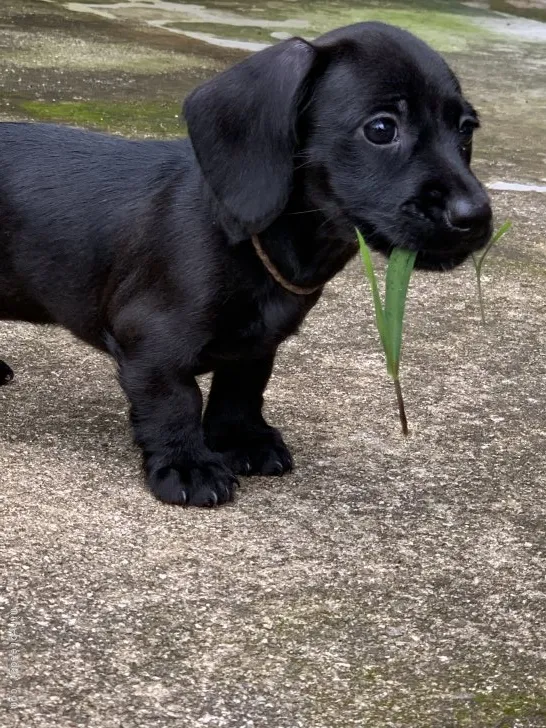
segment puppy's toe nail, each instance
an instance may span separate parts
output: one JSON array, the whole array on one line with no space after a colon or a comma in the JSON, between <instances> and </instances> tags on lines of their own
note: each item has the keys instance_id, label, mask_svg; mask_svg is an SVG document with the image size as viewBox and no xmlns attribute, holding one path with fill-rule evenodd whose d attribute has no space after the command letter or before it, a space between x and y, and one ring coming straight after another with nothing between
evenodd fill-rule
<instances>
[{"instance_id":1,"label":"puppy's toe nail","mask_svg":"<svg viewBox=\"0 0 546 728\"><path fill-rule=\"evenodd\" d=\"M227 483L223 483L218 486L219 492L217 500L219 504L230 502L234 499L235 486L231 480Z\"/></svg>"},{"instance_id":2,"label":"puppy's toe nail","mask_svg":"<svg viewBox=\"0 0 546 728\"><path fill-rule=\"evenodd\" d=\"M157 472L156 477L152 480L151 485L152 490L157 498L165 503L176 505L186 505L187 501L187 493L182 486L178 472L174 468L166 467Z\"/></svg>"},{"instance_id":3,"label":"puppy's toe nail","mask_svg":"<svg viewBox=\"0 0 546 728\"><path fill-rule=\"evenodd\" d=\"M190 497L189 504L190 505L198 507L205 507L212 508L218 505L218 495L211 488L205 487L198 490Z\"/></svg>"},{"instance_id":4,"label":"puppy's toe nail","mask_svg":"<svg viewBox=\"0 0 546 728\"><path fill-rule=\"evenodd\" d=\"M263 475L282 475L285 469L282 464L279 460L273 460L268 462L265 466L263 470Z\"/></svg>"}]
</instances>

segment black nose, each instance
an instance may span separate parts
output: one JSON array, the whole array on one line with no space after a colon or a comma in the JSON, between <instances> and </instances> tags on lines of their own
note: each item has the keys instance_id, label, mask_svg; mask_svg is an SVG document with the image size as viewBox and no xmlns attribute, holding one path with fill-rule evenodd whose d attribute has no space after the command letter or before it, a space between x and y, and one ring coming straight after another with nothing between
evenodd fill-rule
<instances>
[{"instance_id":1,"label":"black nose","mask_svg":"<svg viewBox=\"0 0 546 728\"><path fill-rule=\"evenodd\" d=\"M490 224L492 212L489 202L486 198L457 197L451 200L448 204L446 212L447 221L452 228L461 232L467 232L474 231L485 228Z\"/></svg>"}]
</instances>

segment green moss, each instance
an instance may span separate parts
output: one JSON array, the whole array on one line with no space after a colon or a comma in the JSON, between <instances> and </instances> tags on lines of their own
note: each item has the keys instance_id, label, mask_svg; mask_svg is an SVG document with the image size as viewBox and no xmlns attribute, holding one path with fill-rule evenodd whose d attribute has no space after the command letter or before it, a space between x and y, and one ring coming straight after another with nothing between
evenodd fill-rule
<instances>
[{"instance_id":1,"label":"green moss","mask_svg":"<svg viewBox=\"0 0 546 728\"><path fill-rule=\"evenodd\" d=\"M451 12L418 5L410 9L402 6L353 7L350 3L312 2L314 3L300 3L295 7L286 3L269 5L267 14L248 13L256 21L254 26L206 22L177 22L173 20L172 26L189 31L203 32L220 37L245 41L274 42L271 34L275 31L312 38L336 27L357 22L373 20L395 24L413 32L438 49L444 51L464 50L470 43L491 36L491 32L481 28L470 19L468 14ZM275 20L279 20L279 28L271 27ZM267 20L267 28L260 25L262 20ZM305 23L306 28L300 27Z\"/></svg>"},{"instance_id":2,"label":"green moss","mask_svg":"<svg viewBox=\"0 0 546 728\"><path fill-rule=\"evenodd\" d=\"M470 41L477 41L490 34L476 25L465 17L448 12L443 12L417 7L411 10L400 8L387 8L379 7L349 10L341 13L337 12L335 8L329 9L325 8L313 21L313 26L320 32L324 32L330 28L339 25L371 20L389 23L402 27L414 33L439 50L446 51L462 50L468 47Z\"/></svg>"},{"instance_id":3,"label":"green moss","mask_svg":"<svg viewBox=\"0 0 546 728\"><path fill-rule=\"evenodd\" d=\"M62 68L74 71L84 71L91 70L105 72L122 70L133 73L156 74L194 69L215 71L220 67L215 60L203 55L173 51L154 50L128 43L102 42L84 38L69 38L65 36L57 37L53 34L35 33L23 37L20 47L10 49L8 65L14 67L33 68Z\"/></svg>"},{"instance_id":4,"label":"green moss","mask_svg":"<svg viewBox=\"0 0 546 728\"><path fill-rule=\"evenodd\" d=\"M513 721L518 719L535 721L540 720L541 725L546 717L546 695L536 694L514 693L512 694L491 692L493 693L479 693L474 696L467 706L455 712L455 725L459 728L474 728L479 725L492 725L502 728L508 728L513 725Z\"/></svg>"},{"instance_id":5,"label":"green moss","mask_svg":"<svg viewBox=\"0 0 546 728\"><path fill-rule=\"evenodd\" d=\"M172 27L190 31L205 33L222 38L244 41L273 42L272 35L275 31L312 38L339 26L369 20L377 20L401 26L413 32L441 51L465 50L474 41L494 37L491 31L479 26L474 22L481 12L457 4L456 13L450 4L437 1L411 3L393 2L366 3L365 7L355 2L337 2L330 0L308 0L297 3L271 0L260 13L258 8L249 8L248 13L242 11L240 4L232 2L209 2L205 5L211 13L210 22L199 13L193 14L188 8L183 14L172 13L169 20ZM121 19L125 17L135 19L139 17L140 10L117 6L114 14ZM236 22L239 17L244 18L244 24Z\"/></svg>"},{"instance_id":6,"label":"green moss","mask_svg":"<svg viewBox=\"0 0 546 728\"><path fill-rule=\"evenodd\" d=\"M158 136L162 137L181 136L185 133L184 127L180 125L178 118L180 108L178 104L155 102L94 102L89 101L75 102L59 102L53 103L37 101L23 101L18 104L18 108L29 118L35 120L60 122L133 136Z\"/></svg>"},{"instance_id":7,"label":"green moss","mask_svg":"<svg viewBox=\"0 0 546 728\"><path fill-rule=\"evenodd\" d=\"M242 26L207 23L172 22L169 27L177 28L183 31L201 33L226 39L245 42L272 43L279 42L270 34L280 31L289 35L310 35L300 28L288 28L281 26L278 28L264 28L256 26Z\"/></svg>"}]
</instances>

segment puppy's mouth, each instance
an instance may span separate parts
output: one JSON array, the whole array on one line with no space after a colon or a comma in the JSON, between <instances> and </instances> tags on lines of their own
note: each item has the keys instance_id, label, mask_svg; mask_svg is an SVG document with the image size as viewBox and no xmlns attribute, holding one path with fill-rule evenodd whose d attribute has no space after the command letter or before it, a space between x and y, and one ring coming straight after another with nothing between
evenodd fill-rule
<instances>
[{"instance_id":1,"label":"puppy's mouth","mask_svg":"<svg viewBox=\"0 0 546 728\"><path fill-rule=\"evenodd\" d=\"M415 267L422 270L437 271L448 271L453 269L464 263L471 254L476 251L464 249L466 250L452 251L443 253L438 251L418 250L415 263Z\"/></svg>"},{"instance_id":2,"label":"puppy's mouth","mask_svg":"<svg viewBox=\"0 0 546 728\"><path fill-rule=\"evenodd\" d=\"M466 229L455 229L450 224L445 213L438 211L436 215L425 214L414 205L405 206L404 212L416 225L412 231L412 225L409 230L415 237L415 243L409 246L417 250L416 267L425 270L448 271L462 264L472 254L484 247L490 239L492 232L492 226L491 219L480 221L475 225Z\"/></svg>"},{"instance_id":3,"label":"puppy's mouth","mask_svg":"<svg viewBox=\"0 0 546 728\"><path fill-rule=\"evenodd\" d=\"M407 230L399 236L389 234L389 236L383 235L377 230L369 230L367 240L372 248L388 256L394 247L403 247L417 252L415 267L422 270L437 271L449 271L464 263L470 255L482 249L490 239L493 229L489 227L474 234L462 237L439 232L434 236L421 234L417 232L409 234Z\"/></svg>"},{"instance_id":4,"label":"puppy's mouth","mask_svg":"<svg viewBox=\"0 0 546 728\"><path fill-rule=\"evenodd\" d=\"M433 244L417 246L417 256L415 266L420 269L426 270L449 271L465 262L469 256L483 248L490 239L493 227L489 226L471 235L454 239L451 235L447 240L440 238Z\"/></svg>"}]
</instances>

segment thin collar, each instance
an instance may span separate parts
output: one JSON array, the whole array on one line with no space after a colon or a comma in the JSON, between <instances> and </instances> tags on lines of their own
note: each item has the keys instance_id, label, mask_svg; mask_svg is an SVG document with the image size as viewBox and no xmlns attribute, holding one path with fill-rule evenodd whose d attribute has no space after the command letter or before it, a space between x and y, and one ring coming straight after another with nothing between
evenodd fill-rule
<instances>
[{"instance_id":1,"label":"thin collar","mask_svg":"<svg viewBox=\"0 0 546 728\"><path fill-rule=\"evenodd\" d=\"M309 295L323 288L324 284L311 287L301 287L291 283L285 279L272 262L263 248L257 235L253 234L251 237L253 245L258 256L267 270L275 281L289 292L298 295Z\"/></svg>"}]
</instances>

